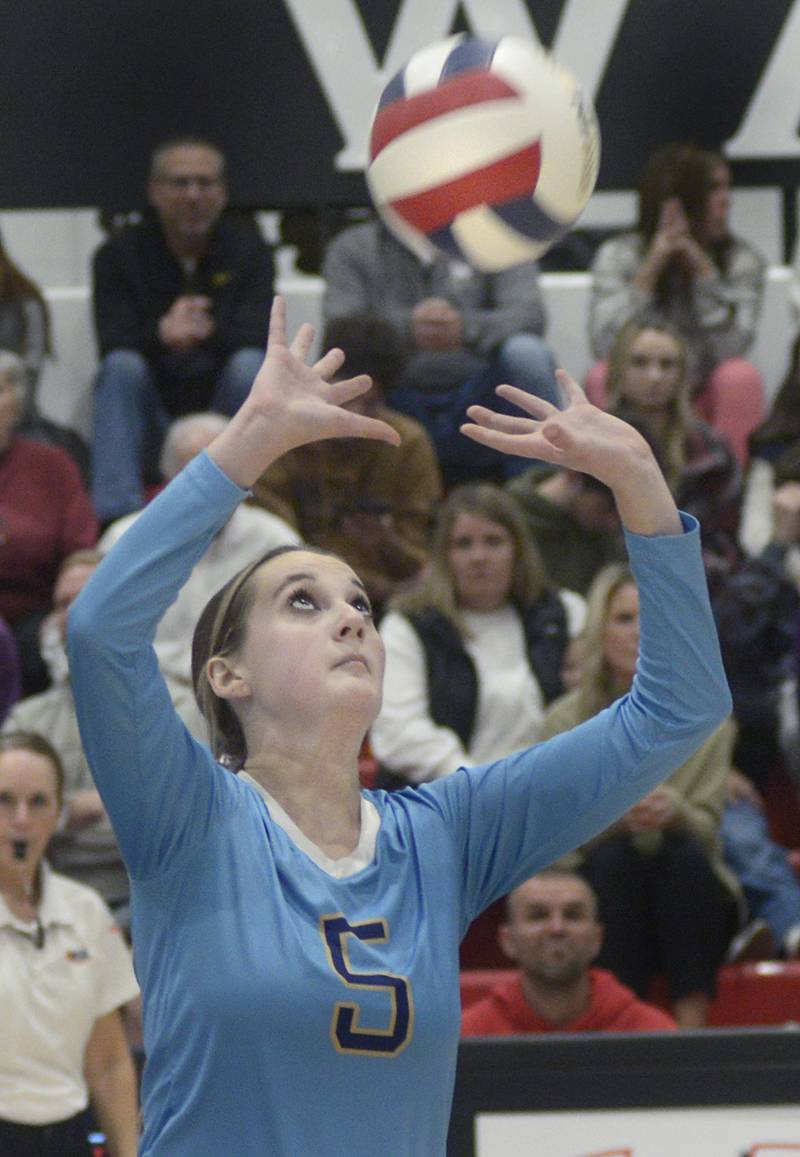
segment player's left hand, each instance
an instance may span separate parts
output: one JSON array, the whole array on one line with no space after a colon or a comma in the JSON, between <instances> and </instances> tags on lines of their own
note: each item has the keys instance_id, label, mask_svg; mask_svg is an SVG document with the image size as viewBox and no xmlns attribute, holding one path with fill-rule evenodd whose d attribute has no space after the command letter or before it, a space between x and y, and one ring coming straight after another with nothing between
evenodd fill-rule
<instances>
[{"instance_id":1,"label":"player's left hand","mask_svg":"<svg viewBox=\"0 0 800 1157\"><path fill-rule=\"evenodd\" d=\"M632 458L652 457L652 451L643 437L627 423L589 403L579 384L565 370L557 370L556 375L567 403L563 409L525 391L509 385L497 386L497 393L527 413L528 417L503 415L482 406L470 406L466 413L471 421L461 426L461 432L473 440L502 452L541 460L590 474L613 488L623 475Z\"/></svg>"}]
</instances>

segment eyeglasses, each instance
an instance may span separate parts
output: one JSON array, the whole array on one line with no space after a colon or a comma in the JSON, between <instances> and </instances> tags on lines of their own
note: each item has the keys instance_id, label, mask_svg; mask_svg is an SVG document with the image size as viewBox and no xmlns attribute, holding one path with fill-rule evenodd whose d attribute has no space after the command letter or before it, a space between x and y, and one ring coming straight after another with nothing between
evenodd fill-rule
<instances>
[{"instance_id":1,"label":"eyeglasses","mask_svg":"<svg viewBox=\"0 0 800 1157\"><path fill-rule=\"evenodd\" d=\"M177 191L187 191L191 186L195 186L201 191L207 191L224 183L221 176L212 177L203 175L177 175L173 176L161 175L156 178L158 183L164 184Z\"/></svg>"}]
</instances>

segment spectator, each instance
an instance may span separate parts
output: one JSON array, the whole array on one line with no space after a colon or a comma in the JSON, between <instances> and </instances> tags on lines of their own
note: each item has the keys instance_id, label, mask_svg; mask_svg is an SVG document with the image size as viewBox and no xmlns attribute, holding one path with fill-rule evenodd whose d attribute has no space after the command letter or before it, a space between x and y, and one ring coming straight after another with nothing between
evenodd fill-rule
<instances>
[{"instance_id":1,"label":"spectator","mask_svg":"<svg viewBox=\"0 0 800 1157\"><path fill-rule=\"evenodd\" d=\"M593 262L589 325L592 348L596 358L608 359L615 338L624 325L635 317L674 324L686 342L689 355L689 374L697 405L715 428L727 437L741 464L747 461L747 438L763 417L763 384L759 372L743 357L752 344L763 298L765 259L748 243L732 234L729 227L730 171L722 155L680 142L658 149L648 161L639 190L639 218L637 230L602 243ZM586 385L591 399L599 403L604 397L604 367L595 367Z\"/></svg>"},{"instance_id":2,"label":"spectator","mask_svg":"<svg viewBox=\"0 0 800 1157\"><path fill-rule=\"evenodd\" d=\"M763 792L771 776L780 764L780 730L789 722L785 717L797 668L798 593L791 573L798 553L791 540L800 525L799 489L790 484L776 492L776 537L758 558L745 559L717 585L712 601L723 660L732 694L738 733L733 763Z\"/></svg>"},{"instance_id":3,"label":"spectator","mask_svg":"<svg viewBox=\"0 0 800 1157\"><path fill-rule=\"evenodd\" d=\"M654 973L665 974L673 1016L682 1028L704 1025L717 971L735 929L741 895L737 880L723 862L720 840L720 819L724 803L734 730L729 723L719 728L677 771L630 809L619 821L563 861L562 866L579 869L595 890L606 935L597 962L643 997ZM637 664L639 645L639 606L637 585L626 568L612 565L599 574L590 592L584 640L584 664L580 684L548 708L542 728L543 737L554 736L598 714L629 691ZM611 749L604 756L609 769L614 766L615 754Z\"/></svg>"},{"instance_id":4,"label":"spectator","mask_svg":"<svg viewBox=\"0 0 800 1157\"><path fill-rule=\"evenodd\" d=\"M16 644L12 632L4 620L0 617L0 723L1 725L9 710L21 695L21 682L19 662Z\"/></svg>"},{"instance_id":5,"label":"spectator","mask_svg":"<svg viewBox=\"0 0 800 1157\"><path fill-rule=\"evenodd\" d=\"M398 786L446 776L460 767L493 760L539 740L545 705L562 692L561 667L569 635L568 608L556 589L550 586L519 509L511 497L488 482L454 488L442 508L433 543L430 569L416 588L394 600L380 627L387 655L382 709L370 732L372 750L382 766L384 786ZM579 616L583 602L572 597L570 606Z\"/></svg>"},{"instance_id":6,"label":"spectator","mask_svg":"<svg viewBox=\"0 0 800 1157\"><path fill-rule=\"evenodd\" d=\"M576 873L550 869L530 878L508 896L505 922L498 928L498 940L504 954L520 969L498 983L486 997L462 1013L462 1036L503 1035L550 1032L653 1031L675 1029L675 1021L662 1010L644 1002L606 970L590 967L602 945L603 929L598 919L597 900L590 886Z\"/></svg>"},{"instance_id":7,"label":"spectator","mask_svg":"<svg viewBox=\"0 0 800 1157\"><path fill-rule=\"evenodd\" d=\"M797 958L800 953L800 885L785 848L771 838L763 799L750 780L734 769L728 773L726 801L722 816L721 833L725 858L742 885L751 918L750 924L730 943L727 960L768 959L780 955L787 959Z\"/></svg>"},{"instance_id":8,"label":"spectator","mask_svg":"<svg viewBox=\"0 0 800 1157\"><path fill-rule=\"evenodd\" d=\"M88 1102L107 1138L109 1157L135 1157L138 1131L136 1075L119 1010L139 993L126 946L99 895L51 870L43 855L57 826L63 791L63 774L56 751L41 736L16 733L0 737L0 1003L3 1009L3 1030L0 1036L0 1152L17 1157L81 1157L90 1151L86 1138L93 1125Z\"/></svg>"},{"instance_id":9,"label":"spectator","mask_svg":"<svg viewBox=\"0 0 800 1157\"><path fill-rule=\"evenodd\" d=\"M273 284L273 258L255 223L223 215L228 199L224 156L207 141L184 138L163 143L153 153L148 190L150 209L141 222L124 228L101 247L94 259L94 312L101 362L96 384L93 442L93 495L97 511L104 524L143 505L142 478L154 465L169 418L208 407L232 416L244 398L260 365Z\"/></svg>"},{"instance_id":10,"label":"spectator","mask_svg":"<svg viewBox=\"0 0 800 1157\"><path fill-rule=\"evenodd\" d=\"M769 483L768 517L748 541L748 546L759 549L757 555L742 566L745 575L752 571L749 613L740 616L738 628L734 614L729 615L725 641L740 684L739 695L746 694L757 710L751 713L754 733L749 747L757 757L747 772L762 788L770 772L782 766L800 789L800 602L800 462L793 466L787 464L787 472L796 476L774 487ZM746 638L743 626L751 631L750 639ZM752 632L761 626L754 640ZM765 746L769 754L763 758Z\"/></svg>"},{"instance_id":11,"label":"spectator","mask_svg":"<svg viewBox=\"0 0 800 1157\"><path fill-rule=\"evenodd\" d=\"M160 622L154 642L161 672L169 681L173 699L198 735L204 734L201 722L195 712L191 676L191 642L197 619L211 596L239 570L259 556L279 546L299 543L298 535L283 519L251 505L240 505L213 540ZM168 429L161 452L159 468L161 478L168 483L227 426L229 419L212 412L188 414L174 421ZM98 545L106 554L142 512L135 512L114 522L104 533Z\"/></svg>"},{"instance_id":12,"label":"spectator","mask_svg":"<svg viewBox=\"0 0 800 1157\"><path fill-rule=\"evenodd\" d=\"M729 944L726 958L730 963L773 959L778 953L793 959L800 951L800 886L786 850L771 838L763 799L750 780L734 768L729 768L726 783L726 797L722 812L720 833L725 861L738 879L743 890L750 920ZM583 676L584 640L579 637L570 641L562 674L565 688L569 690L579 687ZM727 726L729 731L736 725L731 721Z\"/></svg>"},{"instance_id":13,"label":"spectator","mask_svg":"<svg viewBox=\"0 0 800 1157\"><path fill-rule=\"evenodd\" d=\"M559 587L585 595L598 571L607 564L620 561L625 557L622 529L612 494L603 484L589 475L558 468L547 473L534 465L511 479L506 488L519 504L526 519L529 531L542 557L548 577Z\"/></svg>"},{"instance_id":14,"label":"spectator","mask_svg":"<svg viewBox=\"0 0 800 1157\"><path fill-rule=\"evenodd\" d=\"M16 354L0 349L0 613L14 632L21 665L23 692L31 695L47 686L47 675L39 651L38 633L42 620L49 611L53 586L60 564L71 551L94 545L97 537L97 520L75 463L65 450L21 437L18 432L26 388L25 366Z\"/></svg>"},{"instance_id":15,"label":"spectator","mask_svg":"<svg viewBox=\"0 0 800 1157\"><path fill-rule=\"evenodd\" d=\"M766 419L750 436L750 461L748 470L739 531L740 543L749 556L758 556L774 538L773 511L773 498L776 490L788 483L800 484L800 334L793 341L787 372Z\"/></svg>"},{"instance_id":16,"label":"spectator","mask_svg":"<svg viewBox=\"0 0 800 1157\"><path fill-rule=\"evenodd\" d=\"M79 735L65 647L66 618L70 607L102 559L100 550L77 551L65 559L54 587L53 610L44 621L41 641L52 685L47 691L27 698L16 704L3 725L3 733L22 731L47 735L57 753L64 770L64 806L61 824L51 843L50 856L56 869L99 892L115 911L122 912L128 900L129 882L116 840L93 780ZM206 729L190 694L170 681L168 685L175 705L187 725L198 738L205 736Z\"/></svg>"},{"instance_id":17,"label":"spectator","mask_svg":"<svg viewBox=\"0 0 800 1157\"><path fill-rule=\"evenodd\" d=\"M401 436L400 447L363 439L337 439L300 446L278 460L253 487L254 501L282 517L298 530L304 540L341 555L361 576L373 601L379 608L391 594L414 581L427 561L433 511L441 497L442 485L434 448L424 428L415 420L390 408L383 398L391 396L406 357L398 334L389 323L366 314L329 320L323 338L323 348L339 347L346 354L342 375L369 374L374 382L371 391L347 404L350 409L388 422Z\"/></svg>"},{"instance_id":18,"label":"spectator","mask_svg":"<svg viewBox=\"0 0 800 1157\"><path fill-rule=\"evenodd\" d=\"M409 356L400 382L392 398L393 407L423 422L433 439L446 487L480 478L502 481L523 466L519 461L479 445L467 445L458 431L469 403L484 403L509 413L518 411L495 397L494 386L506 381L553 401L559 400L553 356L543 340L546 319L536 263L527 262L495 275L480 274L463 263L440 255L426 265L388 231L380 221L369 221L345 229L329 244L322 267L326 285L323 307L326 320L369 311L392 323L401 335Z\"/></svg>"},{"instance_id":19,"label":"spectator","mask_svg":"<svg viewBox=\"0 0 800 1157\"><path fill-rule=\"evenodd\" d=\"M666 324L634 319L620 330L611 348L607 379L608 409L646 428L678 506L700 521L707 564L727 571L739 557L736 541L741 495L741 472L728 441L695 415L691 409L686 347L678 332Z\"/></svg>"},{"instance_id":20,"label":"spectator","mask_svg":"<svg viewBox=\"0 0 800 1157\"><path fill-rule=\"evenodd\" d=\"M36 283L20 270L7 254L0 237L0 348L16 353L21 359L24 372L24 394L19 430L27 438L42 441L59 446L69 452L79 466L83 480L88 484L89 474L89 457L87 447L82 437L73 430L55 423L42 415L36 404L36 393L45 357L53 355L50 310L42 291Z\"/></svg>"},{"instance_id":21,"label":"spectator","mask_svg":"<svg viewBox=\"0 0 800 1157\"><path fill-rule=\"evenodd\" d=\"M9 350L17 354L21 359L25 377L26 419L34 405L34 398L44 358L52 353L49 309L40 288L10 259L0 237L0 349Z\"/></svg>"}]
</instances>

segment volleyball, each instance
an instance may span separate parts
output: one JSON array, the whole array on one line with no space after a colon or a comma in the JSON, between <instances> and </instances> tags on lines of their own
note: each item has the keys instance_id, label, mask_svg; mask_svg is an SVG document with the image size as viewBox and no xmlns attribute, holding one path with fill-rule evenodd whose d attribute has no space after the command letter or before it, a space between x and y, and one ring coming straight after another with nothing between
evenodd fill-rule
<instances>
[{"instance_id":1,"label":"volleyball","mask_svg":"<svg viewBox=\"0 0 800 1157\"><path fill-rule=\"evenodd\" d=\"M593 192L599 166L600 136L594 109L575 77L534 41L509 35L492 41L461 33L420 49L385 87L372 121L367 179L372 202L390 230L425 261L439 250L484 272L495 272L540 256L573 226Z\"/></svg>"}]
</instances>

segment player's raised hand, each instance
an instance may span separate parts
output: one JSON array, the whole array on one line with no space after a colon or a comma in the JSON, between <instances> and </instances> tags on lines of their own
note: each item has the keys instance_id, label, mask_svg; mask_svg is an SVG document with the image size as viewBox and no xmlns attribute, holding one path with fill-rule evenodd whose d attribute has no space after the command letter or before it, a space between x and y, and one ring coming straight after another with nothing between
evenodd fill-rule
<instances>
[{"instance_id":1,"label":"player's raised hand","mask_svg":"<svg viewBox=\"0 0 800 1157\"><path fill-rule=\"evenodd\" d=\"M371 379L365 375L333 382L332 378L344 364L344 353L336 349L327 352L311 367L306 362L314 337L314 328L308 324L302 325L290 345L287 340L285 324L285 299L276 295L271 312L266 356L253 384L247 403L252 410L269 418L286 449L309 442L332 437L353 437L374 438L394 443L400 441L397 432L386 423L342 408L345 403L366 392L371 386Z\"/></svg>"},{"instance_id":2,"label":"player's raised hand","mask_svg":"<svg viewBox=\"0 0 800 1157\"><path fill-rule=\"evenodd\" d=\"M520 389L507 385L498 386L497 393L527 413L527 417L502 415L482 406L472 406L466 411L471 421L461 427L463 433L474 440L503 452L542 460L591 474L610 485L620 472L620 455L650 454L650 449L643 437L627 423L589 403L581 387L564 370L558 370L557 377L567 403L563 409Z\"/></svg>"},{"instance_id":3,"label":"player's raised hand","mask_svg":"<svg viewBox=\"0 0 800 1157\"><path fill-rule=\"evenodd\" d=\"M477 442L502 452L536 459L593 475L613 490L623 522L630 529L642 534L679 533L681 524L669 490L648 443L637 430L619 418L592 405L577 382L562 369L556 375L566 400L566 406L560 410L549 402L509 385L497 386L497 394L524 410L526 417L505 415L481 406L471 406L467 412L470 421L461 426L462 433Z\"/></svg>"},{"instance_id":4,"label":"player's raised hand","mask_svg":"<svg viewBox=\"0 0 800 1157\"><path fill-rule=\"evenodd\" d=\"M271 311L266 355L245 401L227 428L209 447L209 453L228 475L241 486L249 487L276 458L291 449L310 442L337 437L373 438L395 444L400 442L399 434L387 423L346 409L344 404L370 389L371 379L365 375L331 382L344 363L342 350L329 350L312 367L306 363L314 338L314 328L303 324L291 344L287 342L285 320L286 310L284 298L276 295Z\"/></svg>"}]
</instances>

